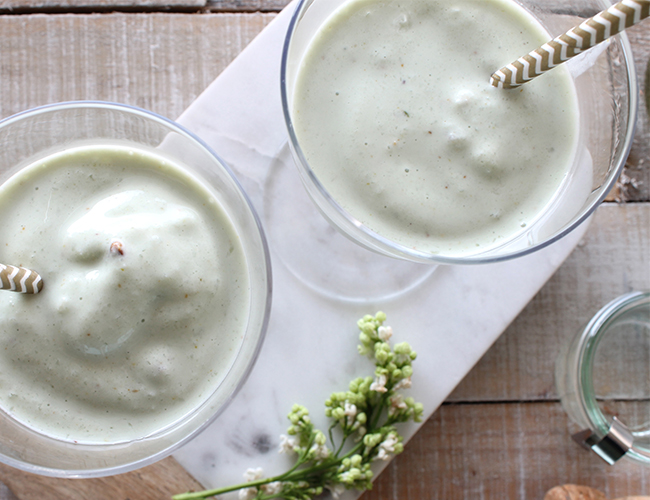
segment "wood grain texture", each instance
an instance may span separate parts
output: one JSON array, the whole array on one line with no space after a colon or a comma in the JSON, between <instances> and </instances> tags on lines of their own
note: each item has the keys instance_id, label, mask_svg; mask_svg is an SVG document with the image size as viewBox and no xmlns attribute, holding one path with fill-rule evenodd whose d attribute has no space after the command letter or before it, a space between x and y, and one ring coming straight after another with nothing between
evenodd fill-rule
<instances>
[{"instance_id":1,"label":"wood grain texture","mask_svg":"<svg viewBox=\"0 0 650 500\"><path fill-rule=\"evenodd\" d=\"M174 494L185 491L202 489L201 485L188 474L174 459L170 457L150 466L128 473L106 478L80 479L65 479L40 476L16 470L0 463L0 480L21 500L168 500ZM12 500L10 496L6 500Z\"/></svg>"},{"instance_id":2,"label":"wood grain texture","mask_svg":"<svg viewBox=\"0 0 650 500\"><path fill-rule=\"evenodd\" d=\"M39 10L54 11L98 10L121 9L135 11L139 9L146 10L194 10L203 9L208 11L236 13L241 12L280 12L291 0L159 0L0 0L0 11L15 12L31 12Z\"/></svg>"},{"instance_id":3,"label":"wood grain texture","mask_svg":"<svg viewBox=\"0 0 650 500\"><path fill-rule=\"evenodd\" d=\"M174 119L199 95L275 15L258 13L246 15L228 14L120 14L0 16L0 74L2 78L2 90L0 94L0 118L37 106L54 102L82 99L106 100L135 105Z\"/></svg>"},{"instance_id":4,"label":"wood grain texture","mask_svg":"<svg viewBox=\"0 0 650 500\"><path fill-rule=\"evenodd\" d=\"M18 498L4 483L0 483L0 500L19 500Z\"/></svg>"},{"instance_id":5,"label":"wood grain texture","mask_svg":"<svg viewBox=\"0 0 650 500\"><path fill-rule=\"evenodd\" d=\"M376 480L373 489L362 496L362 500L497 500L542 500L548 489L567 483L588 486L602 491L609 498L646 494L650 491L650 468L629 462L620 462L614 466L609 466L593 453L583 450L570 439L567 429L567 419L559 403L541 402L535 403L487 404L463 405L447 404L437 411L406 446L404 452L393 460Z\"/></svg>"},{"instance_id":6,"label":"wood grain texture","mask_svg":"<svg viewBox=\"0 0 650 500\"><path fill-rule=\"evenodd\" d=\"M218 12L253 12L257 11L270 12L278 12L284 8L291 0L208 0L207 6L211 11Z\"/></svg>"},{"instance_id":7,"label":"wood grain texture","mask_svg":"<svg viewBox=\"0 0 650 500\"><path fill-rule=\"evenodd\" d=\"M0 0L0 12L4 11L13 13L17 12L52 11L58 12L99 10L99 11L124 9L133 10L197 10L206 6L206 0L96 0Z\"/></svg>"},{"instance_id":8,"label":"wood grain texture","mask_svg":"<svg viewBox=\"0 0 650 500\"><path fill-rule=\"evenodd\" d=\"M633 47L633 52L639 87L639 113L633 145L622 177L614 190L610 199L621 199L625 201L650 201L650 20L626 30L626 33Z\"/></svg>"}]
</instances>

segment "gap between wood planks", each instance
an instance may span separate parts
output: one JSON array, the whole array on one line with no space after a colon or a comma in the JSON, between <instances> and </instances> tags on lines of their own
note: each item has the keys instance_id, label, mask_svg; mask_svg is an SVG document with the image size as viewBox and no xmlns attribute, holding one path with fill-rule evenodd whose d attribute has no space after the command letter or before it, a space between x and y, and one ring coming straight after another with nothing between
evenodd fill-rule
<instances>
[{"instance_id":1,"label":"gap between wood planks","mask_svg":"<svg viewBox=\"0 0 650 500\"><path fill-rule=\"evenodd\" d=\"M441 406L481 405L523 404L534 404L557 403L561 402L559 398L554 397L547 399L525 399L495 400L469 400L465 401L461 400L451 401L444 401ZM646 397L614 398L601 398L597 397L595 401L606 403L633 403L650 402L650 398Z\"/></svg>"},{"instance_id":2,"label":"gap between wood planks","mask_svg":"<svg viewBox=\"0 0 650 500\"><path fill-rule=\"evenodd\" d=\"M0 15L8 15L13 16L37 14L80 14L120 12L127 13L182 13L193 14L216 13L225 14L276 13L280 11L288 4L290 0L174 0L167 2L160 0L88 0L80 2L73 0L0 0Z\"/></svg>"}]
</instances>

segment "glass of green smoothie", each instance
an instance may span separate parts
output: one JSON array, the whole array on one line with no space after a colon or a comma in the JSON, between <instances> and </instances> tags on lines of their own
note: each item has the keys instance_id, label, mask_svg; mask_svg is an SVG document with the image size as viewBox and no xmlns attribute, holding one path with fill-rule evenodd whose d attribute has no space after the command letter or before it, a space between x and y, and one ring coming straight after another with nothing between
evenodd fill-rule
<instances>
[{"instance_id":1,"label":"glass of green smoothie","mask_svg":"<svg viewBox=\"0 0 650 500\"><path fill-rule=\"evenodd\" d=\"M228 167L199 139L175 123L152 113L125 105L97 102L71 102L34 109L0 121L0 212L2 216L0 261L35 269L43 277L44 289L34 296L5 291L0 297L2 322L0 376L0 462L34 473L66 477L88 477L122 473L151 463L173 452L216 418L243 384L258 354L267 325L271 293L270 258L262 229L251 203Z\"/></svg>"},{"instance_id":2,"label":"glass of green smoothie","mask_svg":"<svg viewBox=\"0 0 650 500\"><path fill-rule=\"evenodd\" d=\"M613 187L630 151L636 116L638 91L630 46L623 33L513 91L491 87L490 74L612 4L605 1L578 0L569 5L555 0L403 0L303 0L299 4L287 32L282 61L282 100L290 147L304 186L322 214L338 230L358 244L381 254L426 264L467 264L497 262L525 255L557 241L586 220Z\"/></svg>"}]
</instances>

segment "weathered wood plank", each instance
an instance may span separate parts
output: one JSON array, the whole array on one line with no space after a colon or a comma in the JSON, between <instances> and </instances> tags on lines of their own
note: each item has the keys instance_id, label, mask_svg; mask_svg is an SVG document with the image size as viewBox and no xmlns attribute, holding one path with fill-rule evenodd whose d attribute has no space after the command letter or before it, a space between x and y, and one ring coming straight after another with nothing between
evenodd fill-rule
<instances>
[{"instance_id":1,"label":"weathered wood plank","mask_svg":"<svg viewBox=\"0 0 650 500\"><path fill-rule=\"evenodd\" d=\"M615 198L633 201L650 201L650 22L640 24L631 28L626 31L632 45L640 92L639 99L639 114L633 146L624 173L615 189L613 190L611 198Z\"/></svg>"},{"instance_id":2,"label":"weathered wood plank","mask_svg":"<svg viewBox=\"0 0 650 500\"><path fill-rule=\"evenodd\" d=\"M82 9L87 10L97 9L104 10L112 8L119 9L127 8L135 10L140 9L151 9L170 10L188 8L200 8L204 7L208 10L214 12L280 12L291 0L160 0L0 0L0 11L16 11L57 10L61 11Z\"/></svg>"},{"instance_id":3,"label":"weathered wood plank","mask_svg":"<svg viewBox=\"0 0 650 500\"><path fill-rule=\"evenodd\" d=\"M585 451L572 441L568 433L566 416L558 403L525 403L521 404L507 404L445 405L422 427L406 447L404 453L395 458L376 480L372 491L363 495L361 500L472 500L481 499L542 500L545 492L555 486L568 483L587 485L602 491L611 499L626 496L646 494L650 491L650 468L623 461L610 467L593 453Z\"/></svg>"},{"instance_id":4,"label":"weathered wood plank","mask_svg":"<svg viewBox=\"0 0 650 500\"><path fill-rule=\"evenodd\" d=\"M483 401L542 400L556 397L553 376L554 362L561 344L582 326L603 306L618 295L633 290L650 289L650 203L619 204L605 204L598 209L587 233L574 252L451 395L449 401ZM621 366L620 376L622 381L631 367Z\"/></svg>"},{"instance_id":5,"label":"weathered wood plank","mask_svg":"<svg viewBox=\"0 0 650 500\"><path fill-rule=\"evenodd\" d=\"M139 106L174 119L199 95L274 16L274 14L156 14L41 15L0 16L0 75L3 81L0 96L0 118L46 103L80 99L93 99L113 101Z\"/></svg>"},{"instance_id":6,"label":"weathered wood plank","mask_svg":"<svg viewBox=\"0 0 650 500\"><path fill-rule=\"evenodd\" d=\"M174 494L186 491L202 489L201 485L180 466L174 459L170 457L152 465L136 471L107 478L79 479L65 479L40 476L16 470L0 463L0 479L19 500L104 500L168 500ZM8 495L6 500L13 500Z\"/></svg>"},{"instance_id":7,"label":"weathered wood plank","mask_svg":"<svg viewBox=\"0 0 650 500\"><path fill-rule=\"evenodd\" d=\"M234 11L247 12L261 11L266 12L276 12L282 10L291 0L208 0L208 9L214 12L230 12Z\"/></svg>"},{"instance_id":8,"label":"weathered wood plank","mask_svg":"<svg viewBox=\"0 0 650 500\"><path fill-rule=\"evenodd\" d=\"M38 11L69 11L82 10L87 11L98 10L102 11L127 8L131 10L151 10L155 9L166 10L183 10L187 9L196 10L206 6L208 0L92 0L0 0L0 12L6 11L11 12Z\"/></svg>"}]
</instances>

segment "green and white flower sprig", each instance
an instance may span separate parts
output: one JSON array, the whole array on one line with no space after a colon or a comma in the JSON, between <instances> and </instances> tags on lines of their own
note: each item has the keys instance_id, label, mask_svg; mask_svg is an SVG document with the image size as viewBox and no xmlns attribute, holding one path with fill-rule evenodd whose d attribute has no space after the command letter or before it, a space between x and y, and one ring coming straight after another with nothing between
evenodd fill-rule
<instances>
[{"instance_id":1,"label":"green and white flower sprig","mask_svg":"<svg viewBox=\"0 0 650 500\"><path fill-rule=\"evenodd\" d=\"M306 407L295 404L288 415L291 424L286 435L281 436L280 452L296 454L297 458L294 466L284 473L264 479L262 469L248 469L244 475L245 483L229 487L174 495L173 500L188 500L203 499L238 490L240 500L269 500L275 498L290 500L310 500L329 489L336 498L347 489L365 490L371 488L373 474L370 464L376 460L386 460L403 451L402 438L396 429L395 424L410 421L421 422L423 407L412 398L403 396L399 391L411 387L412 362L417 356L407 342L396 344L392 349L389 343L392 332L391 326L382 326L387 317L382 311L373 316L367 315L359 320L360 338L359 353L374 357L375 367L374 377L357 378L351 381L347 391L333 393L325 403L325 414L332 420L327 435L314 427Z\"/></svg>"}]
</instances>

